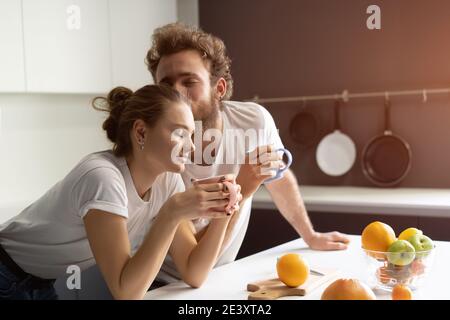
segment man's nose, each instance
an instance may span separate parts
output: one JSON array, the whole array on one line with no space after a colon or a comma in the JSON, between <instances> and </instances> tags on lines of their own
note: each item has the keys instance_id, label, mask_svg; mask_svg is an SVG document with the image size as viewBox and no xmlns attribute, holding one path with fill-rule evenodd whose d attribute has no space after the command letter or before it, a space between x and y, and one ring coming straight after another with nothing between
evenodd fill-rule
<instances>
[{"instance_id":1,"label":"man's nose","mask_svg":"<svg viewBox=\"0 0 450 320\"><path fill-rule=\"evenodd\" d=\"M185 87L182 85L177 83L171 86L173 87L173 88L180 93L185 96L186 96L187 92Z\"/></svg>"}]
</instances>

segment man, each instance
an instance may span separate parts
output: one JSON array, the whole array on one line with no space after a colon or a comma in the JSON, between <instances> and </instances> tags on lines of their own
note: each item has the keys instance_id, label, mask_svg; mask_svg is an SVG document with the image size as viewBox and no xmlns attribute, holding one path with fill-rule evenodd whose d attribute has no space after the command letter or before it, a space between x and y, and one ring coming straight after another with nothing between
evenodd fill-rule
<instances>
[{"instance_id":1,"label":"man","mask_svg":"<svg viewBox=\"0 0 450 320\"><path fill-rule=\"evenodd\" d=\"M275 150L283 147L272 117L263 107L254 103L229 101L232 94L233 82L230 70L230 60L227 56L223 41L197 28L175 23L155 29L152 46L147 55L148 67L156 83L165 83L175 88L190 99L195 120L200 121L202 128L197 129L205 133L212 130L223 134L218 138L195 140L196 151L200 151L201 158L194 157L194 163L186 166L186 172L182 175L186 186L190 186L192 180L230 173L237 174L236 182L241 185L243 198L240 211L229 219L218 265L234 261L241 245L247 228L253 194L268 177L268 172L273 175L273 170L279 167L282 162L280 156ZM315 231L309 219L300 194L297 181L293 173L287 169L282 178L265 184L279 211L312 249L323 250L337 250L346 249L349 238L340 232L320 233ZM226 133L231 130L253 130L262 131L256 142L238 142L233 145ZM169 260L163 268L161 279L169 282L179 278ZM209 221L196 221L197 238L201 237L203 233L209 226ZM244 158L244 164L237 160Z\"/></svg>"}]
</instances>

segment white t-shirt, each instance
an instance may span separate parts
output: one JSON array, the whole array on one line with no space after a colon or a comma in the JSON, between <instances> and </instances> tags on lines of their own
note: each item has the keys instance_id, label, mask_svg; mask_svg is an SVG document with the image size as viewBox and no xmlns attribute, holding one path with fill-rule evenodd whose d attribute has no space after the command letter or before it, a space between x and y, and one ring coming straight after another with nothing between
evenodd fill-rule
<instances>
[{"instance_id":1,"label":"white t-shirt","mask_svg":"<svg viewBox=\"0 0 450 320\"><path fill-rule=\"evenodd\" d=\"M258 146L273 144L274 148L284 148L272 116L263 106L250 102L224 101L221 112L223 121L223 134L222 139L218 147L217 154L212 165L205 166L192 164L186 164L186 170L182 174L182 178L187 188L191 185L191 178L199 179L204 178L231 173L237 175L246 151L252 151ZM244 205L240 210L240 216L234 228L228 245L220 257L216 265L221 265L234 261L242 244L243 239L247 229L250 215L252 199L248 199ZM165 282L170 282L177 281L180 277L170 257L167 257L159 274L158 279ZM237 134L246 133L257 132L256 139L249 139L247 144L244 139L233 140L237 130L241 130ZM194 224L198 231L207 226L209 221L205 219L199 219Z\"/></svg>"},{"instance_id":2,"label":"white t-shirt","mask_svg":"<svg viewBox=\"0 0 450 320\"><path fill-rule=\"evenodd\" d=\"M180 175L173 173L164 173L157 177L145 200L140 198L134 186L125 158L114 156L111 151L103 151L88 155L78 163L66 177L55 185L39 199L22 211L19 215L0 225L0 243L16 263L25 271L36 276L48 279L54 279L66 273L67 267L71 265L77 265L82 270L94 265L95 261L86 234L83 218L90 209L98 209L122 216L127 218L127 227L133 255L142 242L159 210L164 203L172 194L184 191L184 185Z\"/></svg>"}]
</instances>

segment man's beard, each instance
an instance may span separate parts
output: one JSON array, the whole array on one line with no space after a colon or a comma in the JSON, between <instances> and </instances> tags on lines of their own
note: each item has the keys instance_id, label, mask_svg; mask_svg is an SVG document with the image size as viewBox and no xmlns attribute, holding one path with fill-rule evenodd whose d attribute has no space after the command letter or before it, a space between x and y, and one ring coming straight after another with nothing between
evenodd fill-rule
<instances>
[{"instance_id":1,"label":"man's beard","mask_svg":"<svg viewBox=\"0 0 450 320\"><path fill-rule=\"evenodd\" d=\"M211 94L211 97L208 102L204 101L199 102L196 106L196 116L194 116L194 120L201 123L201 128L197 128L197 123L196 124L196 132L201 135L200 141L194 138L194 142L196 147L196 151L192 153L191 157L191 161L196 164L201 165L208 165L212 164L216 155L217 150L216 149L221 139L221 137L219 141L216 141L217 137L210 142L206 142L204 139L205 137L205 133L210 129L216 129L218 125L218 122L220 119L221 102L217 99L215 99L213 94ZM208 156L203 154L204 148L205 148L212 143L215 145ZM193 156L200 151L200 158ZM201 133L197 131L199 129L200 129ZM209 157L206 159L203 157Z\"/></svg>"},{"instance_id":2,"label":"man's beard","mask_svg":"<svg viewBox=\"0 0 450 320\"><path fill-rule=\"evenodd\" d=\"M220 101L215 98L213 94L211 94L210 102L200 102L197 106L197 112L199 113L198 117L194 117L196 121L202 121L203 131L216 127L219 116L220 106Z\"/></svg>"}]
</instances>

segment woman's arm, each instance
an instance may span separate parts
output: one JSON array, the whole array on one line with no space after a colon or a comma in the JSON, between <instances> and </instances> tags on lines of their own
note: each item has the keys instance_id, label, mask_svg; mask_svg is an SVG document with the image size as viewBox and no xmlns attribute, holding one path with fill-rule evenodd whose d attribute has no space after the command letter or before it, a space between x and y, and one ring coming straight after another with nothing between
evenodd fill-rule
<instances>
[{"instance_id":1,"label":"woman's arm","mask_svg":"<svg viewBox=\"0 0 450 320\"><path fill-rule=\"evenodd\" d=\"M169 252L184 282L193 287L197 288L201 286L214 266L219 255L230 218L226 217L227 218L213 219L198 243L196 239L194 227L190 221L185 221L181 222L175 235L171 246Z\"/></svg>"},{"instance_id":2,"label":"woman's arm","mask_svg":"<svg viewBox=\"0 0 450 320\"><path fill-rule=\"evenodd\" d=\"M215 264L219 255L223 249L223 244L230 221L234 223L234 216L239 213L240 208L238 203L242 200L241 187L237 185L237 203L233 206L232 211L230 216L220 216L212 220L200 238L198 238L194 227L191 221L187 220L181 222L175 236L169 252L183 280L192 287L200 287ZM235 181L234 175L226 175L226 180Z\"/></svg>"},{"instance_id":3,"label":"woman's arm","mask_svg":"<svg viewBox=\"0 0 450 320\"><path fill-rule=\"evenodd\" d=\"M211 208L225 206L228 202L222 191L223 184L210 184L193 187L186 191L173 195L161 208L142 244L135 254L131 257L131 251L127 228L126 219L120 216L99 210L90 210L84 218L84 223L91 249L111 292L116 299L141 299L148 289L158 273L168 251L180 221L203 217L217 218L226 216L226 212L212 212Z\"/></svg>"},{"instance_id":4,"label":"woman's arm","mask_svg":"<svg viewBox=\"0 0 450 320\"><path fill-rule=\"evenodd\" d=\"M85 226L90 245L96 261L106 281L111 292L115 299L141 299L150 287L161 267L179 223L177 219L164 212L160 212L154 221L151 229L140 248L132 258L127 228L126 219L120 216L97 210L90 210L84 219Z\"/></svg>"}]
</instances>

